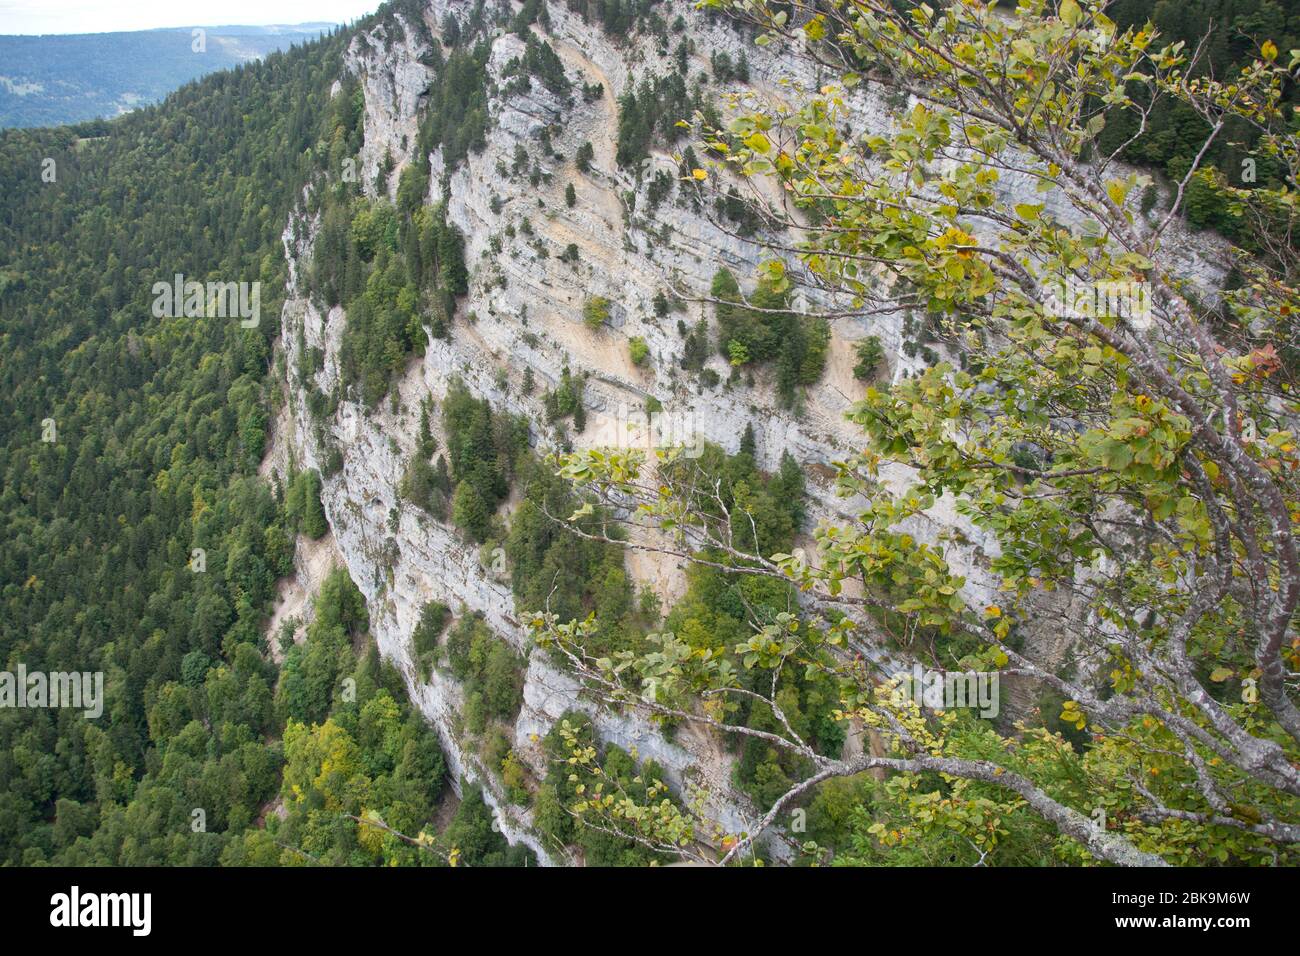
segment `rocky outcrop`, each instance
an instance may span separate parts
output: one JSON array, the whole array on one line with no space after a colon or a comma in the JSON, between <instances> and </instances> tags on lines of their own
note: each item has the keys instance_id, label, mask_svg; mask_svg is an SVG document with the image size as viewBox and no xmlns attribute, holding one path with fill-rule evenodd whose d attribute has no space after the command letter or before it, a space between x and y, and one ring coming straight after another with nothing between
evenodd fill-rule
<instances>
[{"instance_id":1,"label":"rocky outcrop","mask_svg":"<svg viewBox=\"0 0 1300 956\"><path fill-rule=\"evenodd\" d=\"M412 24L399 14L393 15L396 26L381 24L356 36L345 53L344 69L360 81L364 97L365 138L359 155L360 177L372 192L377 175L385 163L393 163L386 185L390 199L394 196L401 169L410 162L417 144L417 126L412 120L419 113L430 84L431 70L422 60L429 53L429 45L420 38L426 24Z\"/></svg>"}]
</instances>

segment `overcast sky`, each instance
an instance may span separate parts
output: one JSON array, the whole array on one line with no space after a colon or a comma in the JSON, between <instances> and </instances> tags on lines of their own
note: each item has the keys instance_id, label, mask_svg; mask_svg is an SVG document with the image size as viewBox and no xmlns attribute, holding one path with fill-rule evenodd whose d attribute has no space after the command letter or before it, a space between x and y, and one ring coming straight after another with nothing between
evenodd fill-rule
<instances>
[{"instance_id":1,"label":"overcast sky","mask_svg":"<svg viewBox=\"0 0 1300 956\"><path fill-rule=\"evenodd\" d=\"M249 24L260 25L311 22L347 22L374 11L381 0L125 0L0 0L0 34L81 33L109 32L180 26Z\"/></svg>"}]
</instances>

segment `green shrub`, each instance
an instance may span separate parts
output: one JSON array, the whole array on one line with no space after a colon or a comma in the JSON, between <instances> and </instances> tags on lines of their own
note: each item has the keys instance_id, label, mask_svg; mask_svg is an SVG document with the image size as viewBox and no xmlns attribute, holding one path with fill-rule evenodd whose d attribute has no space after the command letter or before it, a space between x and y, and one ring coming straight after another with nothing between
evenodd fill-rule
<instances>
[{"instance_id":1,"label":"green shrub","mask_svg":"<svg viewBox=\"0 0 1300 956\"><path fill-rule=\"evenodd\" d=\"M560 383L555 390L549 391L543 399L548 422L553 424L566 417L577 415L582 408L582 397L584 382L582 375L574 376L566 365L562 371Z\"/></svg>"},{"instance_id":2,"label":"green shrub","mask_svg":"<svg viewBox=\"0 0 1300 956\"><path fill-rule=\"evenodd\" d=\"M632 584L624 568L624 551L619 545L576 537L567 525L552 520L548 515L571 515L581 503L570 485L538 458L529 455L521 470L520 484L526 491L512 517L505 545L517 607L523 614L548 608L562 620L581 619L594 612L600 628L592 647L607 651L630 648L638 642L646 627L655 623L638 617ZM587 533L619 533L618 526L603 526L599 508L576 521L576 526Z\"/></svg>"},{"instance_id":3,"label":"green shrub","mask_svg":"<svg viewBox=\"0 0 1300 956\"><path fill-rule=\"evenodd\" d=\"M611 303L609 299L602 296L592 296L585 301L583 309L583 319L586 325L593 330L598 330L609 320Z\"/></svg>"},{"instance_id":4,"label":"green shrub","mask_svg":"<svg viewBox=\"0 0 1300 956\"><path fill-rule=\"evenodd\" d=\"M451 490L451 482L444 456L439 456L436 466L431 464L428 459L417 452L410 461L399 488L400 497L440 520L445 517L447 503Z\"/></svg>"},{"instance_id":5,"label":"green shrub","mask_svg":"<svg viewBox=\"0 0 1300 956\"><path fill-rule=\"evenodd\" d=\"M884 351L878 336L871 335L858 341L855 345L855 352L857 360L854 369L855 378L865 381L871 378L877 371L884 357Z\"/></svg>"},{"instance_id":6,"label":"green shrub","mask_svg":"<svg viewBox=\"0 0 1300 956\"><path fill-rule=\"evenodd\" d=\"M319 473L313 469L299 472L292 478L286 491L285 508L290 521L304 534L313 539L319 539L328 532L329 527L320 496L322 484Z\"/></svg>"},{"instance_id":7,"label":"green shrub","mask_svg":"<svg viewBox=\"0 0 1300 956\"><path fill-rule=\"evenodd\" d=\"M718 323L717 343L720 352L736 368L752 363L775 362L777 367L777 389L782 402L786 407L795 407L798 387L814 384L824 372L830 337L829 325L825 319L804 317L787 310L788 291L775 289L770 282L763 280L746 301L734 276L724 268L715 273L711 291L717 302L715 312Z\"/></svg>"},{"instance_id":8,"label":"green shrub","mask_svg":"<svg viewBox=\"0 0 1300 956\"><path fill-rule=\"evenodd\" d=\"M443 405L443 415L451 477L456 483L451 505L453 522L468 533L475 542L482 542L490 535L492 518L500 502L507 496L514 473L516 457L528 446L528 424L525 418L494 413L486 400L475 398L459 380L453 380Z\"/></svg>"},{"instance_id":9,"label":"green shrub","mask_svg":"<svg viewBox=\"0 0 1300 956\"><path fill-rule=\"evenodd\" d=\"M455 816L442 837L442 843L449 850L456 850L458 865L488 868L536 866L535 854L522 844L511 846L495 825L493 812L483 799L481 786L466 782L462 788L463 797Z\"/></svg>"},{"instance_id":10,"label":"green shrub","mask_svg":"<svg viewBox=\"0 0 1300 956\"><path fill-rule=\"evenodd\" d=\"M466 697L466 723L472 733L481 732L487 719L513 720L522 703L524 660L508 642L494 635L480 615L467 615L451 630L446 639L447 662L452 674L465 685ZM470 713L471 697L475 713Z\"/></svg>"},{"instance_id":11,"label":"green shrub","mask_svg":"<svg viewBox=\"0 0 1300 956\"><path fill-rule=\"evenodd\" d=\"M649 357L649 346L641 336L635 336L629 339L629 355L634 365L640 366L644 364Z\"/></svg>"},{"instance_id":12,"label":"green shrub","mask_svg":"<svg viewBox=\"0 0 1300 956\"><path fill-rule=\"evenodd\" d=\"M598 746L590 719L580 712L567 711L543 740L543 752L547 760L548 773L538 793L534 808L535 825L544 838L554 846L575 845L581 849L587 866L646 866L665 859L630 839L585 825L568 810L583 798L577 789L580 781L571 777L569 743L564 739L562 728L566 723L574 734L576 746ZM663 770L654 760L646 760L639 766L625 751L613 744L602 747L599 762L609 789L616 787L636 802L646 801L648 788L663 779Z\"/></svg>"},{"instance_id":13,"label":"green shrub","mask_svg":"<svg viewBox=\"0 0 1300 956\"><path fill-rule=\"evenodd\" d=\"M450 616L450 609L442 602L433 601L426 603L422 610L420 620L412 634L413 647L417 654L422 654L437 648L439 638Z\"/></svg>"},{"instance_id":14,"label":"green shrub","mask_svg":"<svg viewBox=\"0 0 1300 956\"><path fill-rule=\"evenodd\" d=\"M580 171L585 173L589 170L591 161L594 157L594 148L589 141L583 143L576 152L575 157L575 162L577 167Z\"/></svg>"}]
</instances>

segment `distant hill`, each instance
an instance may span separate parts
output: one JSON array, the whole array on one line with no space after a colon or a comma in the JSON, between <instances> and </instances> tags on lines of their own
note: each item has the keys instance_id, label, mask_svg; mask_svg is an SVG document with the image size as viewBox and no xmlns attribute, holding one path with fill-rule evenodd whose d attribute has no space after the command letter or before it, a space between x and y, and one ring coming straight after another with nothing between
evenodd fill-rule
<instances>
[{"instance_id":1,"label":"distant hill","mask_svg":"<svg viewBox=\"0 0 1300 956\"><path fill-rule=\"evenodd\" d=\"M182 85L211 72L254 60L334 29L333 23L309 23L285 26L204 26L204 51L195 52L192 27L109 33L29 36L0 34L0 127L27 127L57 125L116 115L159 100Z\"/></svg>"}]
</instances>

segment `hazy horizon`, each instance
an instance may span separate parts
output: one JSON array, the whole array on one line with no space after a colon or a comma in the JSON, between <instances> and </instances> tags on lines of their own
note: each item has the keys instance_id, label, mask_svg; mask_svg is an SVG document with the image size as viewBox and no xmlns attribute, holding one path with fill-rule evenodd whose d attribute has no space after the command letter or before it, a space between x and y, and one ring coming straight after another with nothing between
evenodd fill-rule
<instances>
[{"instance_id":1,"label":"hazy horizon","mask_svg":"<svg viewBox=\"0 0 1300 956\"><path fill-rule=\"evenodd\" d=\"M234 2L215 2L211 0L145 0L126 9L106 7L88 0L0 0L0 35L23 36L93 34L205 26L289 26L320 23L346 23L373 12L382 0L238 0Z\"/></svg>"}]
</instances>

